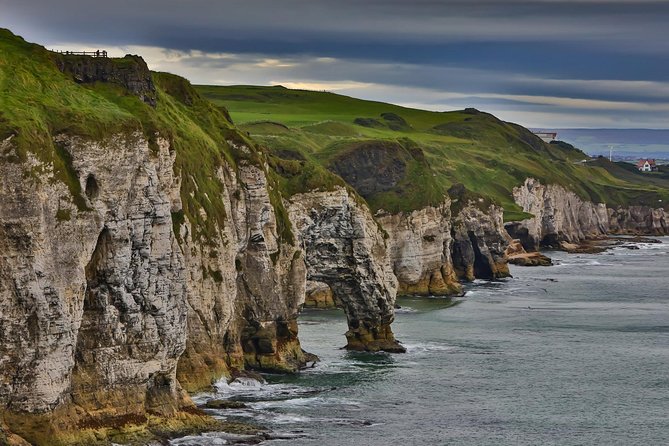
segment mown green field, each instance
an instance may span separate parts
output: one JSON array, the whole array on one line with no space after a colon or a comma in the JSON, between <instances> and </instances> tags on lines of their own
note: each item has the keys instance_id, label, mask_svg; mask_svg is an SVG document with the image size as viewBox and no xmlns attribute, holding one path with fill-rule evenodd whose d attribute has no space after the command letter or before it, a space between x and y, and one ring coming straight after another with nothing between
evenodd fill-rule
<instances>
[{"instance_id":1,"label":"mown green field","mask_svg":"<svg viewBox=\"0 0 669 446\"><path fill-rule=\"evenodd\" d=\"M546 144L526 129L516 125L503 122L491 115L471 109L451 112L434 112L357 99L331 93L287 89L283 87L237 86L196 86L197 91L215 104L228 110L236 124L271 151L275 165L290 164L290 170L282 176L294 183L289 192L301 191L300 169L315 164L348 178L374 209L392 211L409 210L438 202L451 186L460 182L469 190L505 207L505 220L515 220L526 216L512 200L512 189L529 177L565 186L586 199L613 205L638 203L660 207L669 200L669 180L649 181L644 175L627 172L603 160L586 164L578 163L587 155L567 144ZM318 183L312 179L310 187Z\"/></svg>"}]
</instances>

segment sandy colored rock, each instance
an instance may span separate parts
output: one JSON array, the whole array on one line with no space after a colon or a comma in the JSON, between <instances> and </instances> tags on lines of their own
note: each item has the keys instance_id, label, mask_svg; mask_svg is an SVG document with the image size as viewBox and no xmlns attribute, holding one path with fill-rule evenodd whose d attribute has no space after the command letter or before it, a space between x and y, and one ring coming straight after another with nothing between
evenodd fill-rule
<instances>
[{"instance_id":1,"label":"sandy colored rock","mask_svg":"<svg viewBox=\"0 0 669 446\"><path fill-rule=\"evenodd\" d=\"M515 254L508 257L508 262L515 265L524 266L549 266L553 265L552 260L548 257L538 252L533 252L529 253L525 253Z\"/></svg>"},{"instance_id":2,"label":"sandy colored rock","mask_svg":"<svg viewBox=\"0 0 669 446\"><path fill-rule=\"evenodd\" d=\"M446 198L443 203L436 207L427 207L407 213L388 214L381 211L377 213L376 218L388 235L387 240L391 265L399 283L399 295L451 295L460 293L462 288L454 272L451 254L452 246L450 200Z\"/></svg>"},{"instance_id":3,"label":"sandy colored rock","mask_svg":"<svg viewBox=\"0 0 669 446\"><path fill-rule=\"evenodd\" d=\"M520 240L518 239L513 239L509 244L506 249L504 254L508 257L521 254L525 254L526 252Z\"/></svg>"},{"instance_id":4,"label":"sandy colored rock","mask_svg":"<svg viewBox=\"0 0 669 446\"><path fill-rule=\"evenodd\" d=\"M334 298L331 288L325 283L313 281L307 281L306 294L304 305L305 308L336 308L336 304Z\"/></svg>"}]
</instances>

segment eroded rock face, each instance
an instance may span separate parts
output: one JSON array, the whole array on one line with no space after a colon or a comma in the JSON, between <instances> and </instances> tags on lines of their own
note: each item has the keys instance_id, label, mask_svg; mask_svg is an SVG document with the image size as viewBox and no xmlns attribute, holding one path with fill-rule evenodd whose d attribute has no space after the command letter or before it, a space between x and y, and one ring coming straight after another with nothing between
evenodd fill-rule
<instances>
[{"instance_id":1,"label":"eroded rock face","mask_svg":"<svg viewBox=\"0 0 669 446\"><path fill-rule=\"evenodd\" d=\"M159 140L157 153L152 153L147 142L139 134L119 135L100 143L59 136L55 144L69 154L78 205L73 204L72 191L54 177L53 167L30 158L24 165L0 161L0 331L0 405L6 409L5 420L11 429L28 439L65 427L102 419L112 426L116 420L143 419L148 412L168 415L190 404L176 380L176 362L184 349L186 337L186 283L183 258L172 233L170 192L175 185L172 168L174 156L165 140ZM62 420L29 417L63 407L77 407Z\"/></svg>"},{"instance_id":2,"label":"eroded rock face","mask_svg":"<svg viewBox=\"0 0 669 446\"><path fill-rule=\"evenodd\" d=\"M484 211L479 208L478 203L470 202L459 211L452 222L453 243L452 254L454 270L460 279L470 281L476 279L495 279L510 276L505 254L508 245L511 240L504 228L502 209L492 204Z\"/></svg>"},{"instance_id":3,"label":"eroded rock face","mask_svg":"<svg viewBox=\"0 0 669 446\"><path fill-rule=\"evenodd\" d=\"M103 57L82 56L55 54L53 56L60 71L71 75L76 82L81 83L106 82L114 83L123 87L146 103L154 107L156 106L156 89L146 62L140 56L127 55L121 59L112 59Z\"/></svg>"},{"instance_id":4,"label":"eroded rock face","mask_svg":"<svg viewBox=\"0 0 669 446\"><path fill-rule=\"evenodd\" d=\"M376 194L392 190L404 178L407 168L407 164L412 157L402 146L394 142L386 142L375 141L360 143L355 149L346 152L334 158L329 167L333 172L339 175L361 195L368 199Z\"/></svg>"},{"instance_id":5,"label":"eroded rock face","mask_svg":"<svg viewBox=\"0 0 669 446\"><path fill-rule=\"evenodd\" d=\"M507 248L505 254L509 263L521 266L552 266L552 260L548 257L538 252L526 252L520 240L514 238Z\"/></svg>"},{"instance_id":6,"label":"eroded rock face","mask_svg":"<svg viewBox=\"0 0 669 446\"><path fill-rule=\"evenodd\" d=\"M608 208L609 218L609 229L611 233L621 234L644 235L665 235L669 234L669 214L663 208L654 209L644 206L631 206L626 208L620 207L614 209Z\"/></svg>"},{"instance_id":7,"label":"eroded rock face","mask_svg":"<svg viewBox=\"0 0 669 446\"><path fill-rule=\"evenodd\" d=\"M333 191L323 192L312 192L294 195L287 205L288 211L299 241L305 253L308 280L326 283L331 289L335 300L343 306L348 320L349 330L346 335L348 341L347 348L357 350L368 350L405 351L394 339L390 325L394 319L394 306L397 290L397 282L390 265L383 233L372 216L367 207L355 201L344 188L337 188Z\"/></svg>"},{"instance_id":8,"label":"eroded rock face","mask_svg":"<svg viewBox=\"0 0 669 446\"><path fill-rule=\"evenodd\" d=\"M297 338L297 310L304 301L306 274L302 252L289 241L281 240L278 234L275 211L270 200L266 175L260 167L241 162L236 173L231 168L221 168L218 175L225 188L222 199L226 210L226 219L220 235L204 244L193 239L193 231L188 221L180 228L188 272L189 333L186 350L179 363L179 379L189 391L206 388L218 377L238 372L246 367L268 371L295 371L306 363L306 358Z\"/></svg>"},{"instance_id":9,"label":"eroded rock face","mask_svg":"<svg viewBox=\"0 0 669 446\"><path fill-rule=\"evenodd\" d=\"M304 256L286 231L281 234L264 169L241 159L235 170L222 165L217 178L225 187L222 196L209 198L224 200L225 221L206 239L183 218L179 176L173 174L175 156L166 140L158 139L157 148L151 148L141 134L115 136L101 143L61 136L56 142L61 152L67 154L68 171L76 185L68 188L52 170L31 157L25 165L0 161L0 336L0 404L8 410L0 412L9 429L36 443L82 426L109 427L145 423L150 416L189 416L192 404L179 383L192 390L210 386L213 380L248 369L294 372L313 357L302 351L297 336L296 313L304 300L306 275Z\"/></svg>"},{"instance_id":10,"label":"eroded rock face","mask_svg":"<svg viewBox=\"0 0 669 446\"><path fill-rule=\"evenodd\" d=\"M408 213L388 214L381 212L377 213L376 218L388 234L387 242L391 265L398 280L400 294L409 295L451 295L461 292L461 286L454 271L451 253L453 242L451 235L451 221L450 200L446 199L439 207L428 207Z\"/></svg>"},{"instance_id":11,"label":"eroded rock face","mask_svg":"<svg viewBox=\"0 0 669 446\"><path fill-rule=\"evenodd\" d=\"M543 185L537 180L528 177L524 184L514 189L513 193L515 201L526 212L533 214L534 218L508 224L507 229L512 237L521 240L526 251L535 251L542 247L549 247L558 248L561 241L566 241L572 243L606 234L609 229L609 215L605 203L597 204L581 200L576 194L558 185Z\"/></svg>"},{"instance_id":12,"label":"eroded rock face","mask_svg":"<svg viewBox=\"0 0 669 446\"><path fill-rule=\"evenodd\" d=\"M606 204L584 201L575 194L558 185L544 185L534 179L528 178L523 185L514 189L514 199L525 211L535 215L536 217L518 222L507 223L506 228L512 237L520 239L527 251L535 251L542 247L560 248L560 242L576 243L589 239L600 237L609 233L640 235L638 234L664 235L669 233L669 219L664 209L655 209L645 206L638 206L607 208Z\"/></svg>"}]
</instances>

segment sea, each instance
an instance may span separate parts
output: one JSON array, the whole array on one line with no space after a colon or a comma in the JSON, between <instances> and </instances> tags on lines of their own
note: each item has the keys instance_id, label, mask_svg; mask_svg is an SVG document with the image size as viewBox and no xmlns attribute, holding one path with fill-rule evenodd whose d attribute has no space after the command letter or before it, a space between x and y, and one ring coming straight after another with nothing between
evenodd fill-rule
<instances>
[{"instance_id":1,"label":"sea","mask_svg":"<svg viewBox=\"0 0 669 446\"><path fill-rule=\"evenodd\" d=\"M600 254L547 253L556 264L549 267L511 267L513 278L497 281L477 281L467 286L465 296L453 299L417 297L400 298L394 329L397 338L408 348L406 354L360 353L344 351L346 324L344 314L339 310L305 311L300 317L300 337L304 349L320 356L321 362L295 376L265 375L263 381L244 379L233 383L219 382L215 393L195 395L200 404L213 397L245 402L247 408L208 411L221 419L257 424L267 429L267 439L260 443L268 446L297 445L669 445L669 238L661 238L662 244L635 243L632 250L621 246ZM173 440L174 446L245 444L244 437L210 433Z\"/></svg>"}]
</instances>

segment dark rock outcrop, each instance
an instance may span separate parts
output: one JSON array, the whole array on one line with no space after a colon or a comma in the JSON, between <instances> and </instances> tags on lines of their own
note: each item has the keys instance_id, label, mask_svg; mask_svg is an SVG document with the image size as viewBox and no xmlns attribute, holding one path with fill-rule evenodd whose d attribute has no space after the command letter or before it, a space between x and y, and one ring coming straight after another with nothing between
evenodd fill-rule
<instances>
[{"instance_id":1,"label":"dark rock outcrop","mask_svg":"<svg viewBox=\"0 0 669 446\"><path fill-rule=\"evenodd\" d=\"M630 206L626 207L609 208L609 232L616 234L647 235L669 235L669 213L662 208L655 209L645 206Z\"/></svg>"},{"instance_id":2,"label":"dark rock outcrop","mask_svg":"<svg viewBox=\"0 0 669 446\"><path fill-rule=\"evenodd\" d=\"M58 54L54 54L55 61L59 69L64 73L71 75L76 82L81 83L105 82L119 85L138 97L144 102L154 107L156 106L156 88L153 82L150 71L146 63L140 56L128 55L121 59L113 58Z\"/></svg>"},{"instance_id":3,"label":"dark rock outcrop","mask_svg":"<svg viewBox=\"0 0 669 446\"><path fill-rule=\"evenodd\" d=\"M350 150L336 157L330 164L330 170L340 176L361 195L366 198L378 193L392 190L404 178L411 155L401 146L395 142L371 141L358 144Z\"/></svg>"},{"instance_id":4,"label":"dark rock outcrop","mask_svg":"<svg viewBox=\"0 0 669 446\"><path fill-rule=\"evenodd\" d=\"M476 278L485 279L496 279L510 276L505 256L505 252L510 239L503 228L503 209L491 204L485 211L479 208L479 203L470 203L458 212L452 223L453 243L452 255L454 270L460 279L470 281Z\"/></svg>"}]
</instances>

